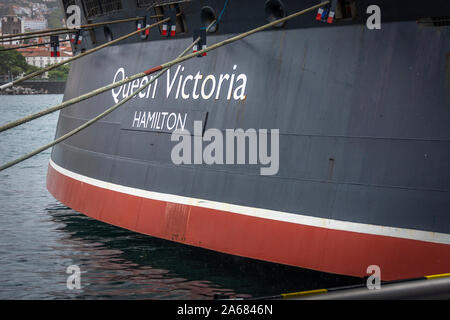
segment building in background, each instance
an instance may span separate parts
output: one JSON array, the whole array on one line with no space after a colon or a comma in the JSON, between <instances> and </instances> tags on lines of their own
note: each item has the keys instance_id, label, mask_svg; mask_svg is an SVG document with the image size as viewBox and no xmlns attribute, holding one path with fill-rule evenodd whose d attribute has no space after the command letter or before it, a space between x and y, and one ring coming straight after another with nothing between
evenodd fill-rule
<instances>
[{"instance_id":1,"label":"building in background","mask_svg":"<svg viewBox=\"0 0 450 320\"><path fill-rule=\"evenodd\" d=\"M24 19L23 17L23 27L25 31L36 31L43 30L47 29L48 26L47 19L43 18L29 18L25 17Z\"/></svg>"},{"instance_id":2,"label":"building in background","mask_svg":"<svg viewBox=\"0 0 450 320\"><path fill-rule=\"evenodd\" d=\"M18 16L14 15L8 15L1 18L1 25L2 35L6 35L17 34L23 32L23 26L22 21ZM14 41L4 42L4 44L18 44L21 42L17 40Z\"/></svg>"},{"instance_id":3,"label":"building in background","mask_svg":"<svg viewBox=\"0 0 450 320\"><path fill-rule=\"evenodd\" d=\"M50 50L38 50L30 50L24 51L20 50L20 52L25 58L28 64L36 66L42 68L47 66L51 64L54 64L59 62L64 61L72 57L72 55L70 55L65 52L64 51L60 53L60 57L51 57Z\"/></svg>"},{"instance_id":4,"label":"building in background","mask_svg":"<svg viewBox=\"0 0 450 320\"><path fill-rule=\"evenodd\" d=\"M26 62L31 65L41 68L43 68L49 65L64 61L72 57L72 52L70 46L60 46L60 57L51 57L50 47L35 47L19 49L17 50L21 55L25 57ZM44 78L48 77L48 72L43 75Z\"/></svg>"}]
</instances>

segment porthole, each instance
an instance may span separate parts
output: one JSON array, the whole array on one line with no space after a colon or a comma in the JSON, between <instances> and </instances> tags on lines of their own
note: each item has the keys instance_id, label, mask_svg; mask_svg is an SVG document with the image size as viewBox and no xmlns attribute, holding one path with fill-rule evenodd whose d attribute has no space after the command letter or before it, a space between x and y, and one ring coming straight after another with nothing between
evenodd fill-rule
<instances>
[{"instance_id":1,"label":"porthole","mask_svg":"<svg viewBox=\"0 0 450 320\"><path fill-rule=\"evenodd\" d=\"M104 32L104 35L107 42L112 41L113 39L113 35L111 30L108 26L104 26L103 28Z\"/></svg>"},{"instance_id":2,"label":"porthole","mask_svg":"<svg viewBox=\"0 0 450 320\"><path fill-rule=\"evenodd\" d=\"M286 16L286 12L285 8L283 4L280 0L267 0L265 4L265 11L266 19L270 22L280 19ZM283 22L276 25L274 26L278 28L284 26L285 22Z\"/></svg>"},{"instance_id":3,"label":"porthole","mask_svg":"<svg viewBox=\"0 0 450 320\"><path fill-rule=\"evenodd\" d=\"M214 9L208 6L201 8L201 22L203 27L206 28L215 20L217 19ZM218 25L216 22L209 30L210 31L207 31L212 33L217 31Z\"/></svg>"}]
</instances>

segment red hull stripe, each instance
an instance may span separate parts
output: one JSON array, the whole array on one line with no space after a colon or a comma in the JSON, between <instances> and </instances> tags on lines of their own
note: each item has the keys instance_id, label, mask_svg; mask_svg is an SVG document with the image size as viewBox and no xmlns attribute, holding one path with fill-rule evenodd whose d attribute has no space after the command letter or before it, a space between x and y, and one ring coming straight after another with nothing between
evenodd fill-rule
<instances>
[{"instance_id":1,"label":"red hull stripe","mask_svg":"<svg viewBox=\"0 0 450 320\"><path fill-rule=\"evenodd\" d=\"M369 265L378 265L381 269L381 277L385 280L391 280L420 277L429 274L450 272L450 244L332 229L327 227L324 219L324 227L314 226L237 213L227 211L229 204L223 204L223 211L205 206L194 205L197 199L192 199L191 204L171 202L177 196L167 195L167 201L142 196L138 191L135 195L90 183L93 179L73 174L50 161L47 179L47 187L54 197L66 205L95 219L144 234L230 254L333 273L362 277L367 275L366 270ZM448 241L444 234L440 240Z\"/></svg>"}]
</instances>

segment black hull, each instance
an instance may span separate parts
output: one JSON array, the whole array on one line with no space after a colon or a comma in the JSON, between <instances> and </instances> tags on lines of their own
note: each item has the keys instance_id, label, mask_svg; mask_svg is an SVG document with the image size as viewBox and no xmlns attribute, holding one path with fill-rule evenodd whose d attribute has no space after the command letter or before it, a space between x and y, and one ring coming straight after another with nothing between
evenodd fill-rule
<instances>
[{"instance_id":1,"label":"black hull","mask_svg":"<svg viewBox=\"0 0 450 320\"><path fill-rule=\"evenodd\" d=\"M193 83L186 83L188 99L176 94L175 86L168 95L167 74L161 77L153 94L154 85L148 95L134 98L121 108L53 149L51 160L56 166L81 176L129 188L173 196L222 203L223 207L211 209L227 211L227 205L266 210L270 220L279 221L276 215L270 219L270 211L311 218L311 227L319 229L320 218L330 237L337 230L359 236L369 235L383 238L382 245L371 238L361 251L375 249L375 264L381 265L388 279L446 271L450 269L450 76L450 27L422 27L414 21L383 22L381 30L370 30L357 23L327 27L301 26L301 22L288 23L286 28L262 32L182 64L177 75L212 75L218 80L221 75L246 75L245 99L227 97L227 87L207 98L194 99ZM260 165L174 165L171 159L172 142L170 133L156 130L129 130L135 113L169 111L190 114L205 122L205 129L279 129L279 170L275 176L260 176ZM64 98L69 99L112 82L120 67L128 76L174 58L193 40L189 36L168 40L154 36L151 41L136 41L108 48L73 63ZM99 219L137 231L220 251L332 272L363 276L368 265L366 253L342 253L345 261L325 258L332 249L309 238L314 262L298 257L293 260L231 248L242 238L238 237L226 248L203 242L202 236L191 229L184 209L180 207L171 219L182 225L181 231L170 228L161 234L143 231L135 220L129 225L127 207L110 218L104 212ZM115 104L114 96L122 98L124 92L137 90L137 86L131 84L77 104L61 112L56 136L61 136ZM82 194L74 189L59 190L55 173L49 173L49 190L61 201L95 218L94 208L76 207ZM407 241L398 247L404 251L397 260L392 257L397 253L383 246L396 245L399 239ZM229 34L208 35L208 44L228 38ZM275 227L266 237L278 237L285 227ZM220 29L224 33L233 20L229 18ZM311 15L298 18L311 24ZM406 270L411 263L417 265L411 273ZM164 203L178 203L169 196ZM261 19L251 18L248 27ZM176 66L171 69L171 80L177 70ZM343 246L352 246L346 237ZM293 221L282 218L286 224Z\"/></svg>"}]
</instances>

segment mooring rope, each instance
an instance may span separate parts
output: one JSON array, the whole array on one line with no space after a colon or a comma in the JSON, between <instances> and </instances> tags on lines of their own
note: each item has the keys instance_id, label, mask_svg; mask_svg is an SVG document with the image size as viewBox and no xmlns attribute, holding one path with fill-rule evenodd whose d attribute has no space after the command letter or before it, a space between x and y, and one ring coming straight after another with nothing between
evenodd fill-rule
<instances>
[{"instance_id":1,"label":"mooring rope","mask_svg":"<svg viewBox=\"0 0 450 320\"><path fill-rule=\"evenodd\" d=\"M16 47L12 47L8 48L0 49L0 52L14 50L26 48L38 46L42 46L51 44L51 42L46 42L44 43L32 44ZM71 40L59 40L59 42L68 42Z\"/></svg>"},{"instance_id":2,"label":"mooring rope","mask_svg":"<svg viewBox=\"0 0 450 320\"><path fill-rule=\"evenodd\" d=\"M169 62L169 63L155 67L128 77L121 80L93 90L77 97L70 99L64 102L39 112L6 124L0 127L0 132L10 129L22 124L51 113L60 110L69 106L105 92L140 78L157 71L161 70L169 64L173 65L174 63ZM319 4L281 19L273 21L273 22L263 26L249 31L245 36L251 35L248 33L257 29L259 31L270 27L279 23L293 18L323 6L330 2L326 1ZM195 57L200 54L220 47L223 42L227 44L237 40L237 37L243 38L244 36L239 35L235 37L225 40L205 49L196 52L196 53L184 56L185 57L189 57L186 60ZM184 61L178 60L177 64Z\"/></svg>"},{"instance_id":3,"label":"mooring rope","mask_svg":"<svg viewBox=\"0 0 450 320\"><path fill-rule=\"evenodd\" d=\"M16 41L20 41L29 39L33 39L38 38L37 36L30 36L26 37L23 37L10 39L6 39L0 40L0 43ZM54 35L59 35L73 33L79 32L76 30L72 30L74 31L68 32L64 31L48 33L40 35L39 37L47 37ZM91 29L87 29L85 30L89 30Z\"/></svg>"},{"instance_id":4,"label":"mooring rope","mask_svg":"<svg viewBox=\"0 0 450 320\"><path fill-rule=\"evenodd\" d=\"M138 34L144 31L152 28L165 22L170 20L170 18L166 18L143 28L120 37L114 40L112 40L101 45L86 51L85 52L68 59L55 64L50 65L46 67L31 73L13 81L7 83L1 86L0 87L0 91L22 82L51 70L60 66L66 64L100 50L106 47L119 42L130 37Z\"/></svg>"},{"instance_id":5,"label":"mooring rope","mask_svg":"<svg viewBox=\"0 0 450 320\"><path fill-rule=\"evenodd\" d=\"M130 22L144 19L144 17L135 17L137 18L132 18L117 20L96 23L79 26L81 27L72 29L66 28L50 29L38 31L19 34L6 35L2 37L0 35L0 42L20 41L23 40L41 37L46 37L52 35L56 35L74 33L81 31L86 31L91 30L96 27L112 24L122 23L126 22ZM164 17L164 15L153 15L155 16L150 16L150 18ZM181 12L176 14L177 17L181 15ZM145 30L144 27L141 31ZM18 38L12 38L16 36Z\"/></svg>"},{"instance_id":6,"label":"mooring rope","mask_svg":"<svg viewBox=\"0 0 450 320\"><path fill-rule=\"evenodd\" d=\"M181 55L174 59L168 62L139 73L115 83L94 90L87 94L71 99L76 102L67 103L71 100L66 101L65 107L69 105L83 100L101 93L138 78L146 76L154 73L160 71L157 75L158 77L164 73L168 69L174 65L198 56L204 53L218 48L244 38L255 33L266 29L294 18L313 10L317 9L325 5L330 4L328 0L316 5L287 16L228 39L219 42L197 52L185 55ZM55 145L87 127L104 117L119 107L156 80L156 75L148 82L134 93L119 102L96 117L90 120L81 126L64 135L50 143L32 152L5 164L0 167L0 172L33 156ZM46 114L63 108L64 103L43 111L37 114ZM13 122L2 127L0 131L16 126ZM189 47L194 47L192 43ZM84 96L87 98L80 100ZM162 22L167 19L159 21Z\"/></svg>"},{"instance_id":7,"label":"mooring rope","mask_svg":"<svg viewBox=\"0 0 450 320\"><path fill-rule=\"evenodd\" d=\"M151 77L149 81L143 86L139 88L136 92L130 95L117 103L100 114L82 125L47 144L23 156L5 164L5 165L0 166L0 172L23 161L30 158L39 153L46 150L51 147L65 140L103 118L112 112L131 99L150 85L158 78L166 72L170 68L168 67L162 69L159 73ZM189 45L177 58L180 58L193 48L194 45L200 41L200 37L199 37ZM213 25L214 21L213 21L208 28Z\"/></svg>"},{"instance_id":8,"label":"mooring rope","mask_svg":"<svg viewBox=\"0 0 450 320\"><path fill-rule=\"evenodd\" d=\"M144 17L134 17L136 18L131 18L116 20L101 22L83 25L80 26L80 28L73 29L69 28L58 28L42 30L15 34L6 35L0 36L0 39L3 39L16 37L23 36L34 35L34 37L39 37L39 33L40 34L55 32L75 32L81 29L85 29L97 27L112 24L122 23L135 21L144 19Z\"/></svg>"},{"instance_id":9,"label":"mooring rope","mask_svg":"<svg viewBox=\"0 0 450 320\"><path fill-rule=\"evenodd\" d=\"M367 283L361 283L359 284L337 287L319 289L311 290L296 292L284 293L270 296L246 298L245 300L261 300L284 299L297 299L314 295L338 292L343 292L354 289L367 288ZM425 280L430 280L448 278L450 277L450 273L444 273L442 274L427 275L422 277L401 279L397 280L385 281L381 281L380 285L383 286L392 285Z\"/></svg>"},{"instance_id":10,"label":"mooring rope","mask_svg":"<svg viewBox=\"0 0 450 320\"><path fill-rule=\"evenodd\" d=\"M49 29L37 31L21 33L13 34L6 35L0 36L0 40L5 41L12 41L11 38L14 38L28 36L32 36L32 38L40 37L42 33L43 34L58 32L63 33L70 32L74 32L78 31L76 29L60 28L57 28L53 29Z\"/></svg>"},{"instance_id":11,"label":"mooring rope","mask_svg":"<svg viewBox=\"0 0 450 320\"><path fill-rule=\"evenodd\" d=\"M60 137L52 142L41 147L27 154L0 167L0 172L23 161L55 145L82 130L104 117L115 110L147 87L173 65L177 64L206 52L216 49L225 45L241 39L262 30L283 22L320 7L329 3L329 1L326 1L319 4L270 23L241 34L237 36L230 38L215 44L210 47L200 50L194 53L185 55L181 54L176 59L145 71L145 72L134 75L133 77L138 78L160 71L155 77L151 77L150 81L126 98L122 100L96 117L90 120L81 126ZM95 90L89 94L95 93L92 96L118 86L118 82ZM189 51L199 39L196 39L183 53ZM130 77L123 80L131 81ZM79 100L80 96L73 100ZM44 111L48 113L48 109ZM109 89L104 89L109 86ZM49 109L54 109L54 107Z\"/></svg>"},{"instance_id":12,"label":"mooring rope","mask_svg":"<svg viewBox=\"0 0 450 320\"><path fill-rule=\"evenodd\" d=\"M178 58L155 67L149 69L143 72L145 75L149 75L162 69L163 68L170 67L174 65L190 59L199 55L216 49L226 45L242 39L260 31L264 30L299 16L328 4L329 4L329 1L325 1L316 5L300 11L285 17L264 25L240 34L236 36L230 38L214 44L206 48L190 54Z\"/></svg>"}]
</instances>

